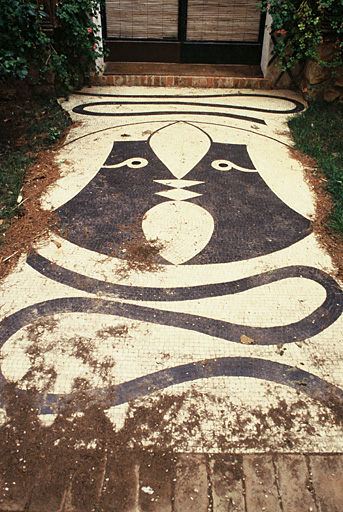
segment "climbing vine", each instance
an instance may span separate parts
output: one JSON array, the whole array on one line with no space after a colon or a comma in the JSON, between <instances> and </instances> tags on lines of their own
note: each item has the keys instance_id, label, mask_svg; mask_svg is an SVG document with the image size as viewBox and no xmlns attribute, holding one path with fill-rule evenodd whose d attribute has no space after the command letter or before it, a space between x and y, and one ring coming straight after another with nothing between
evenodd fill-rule
<instances>
[{"instance_id":1,"label":"climbing vine","mask_svg":"<svg viewBox=\"0 0 343 512\"><path fill-rule=\"evenodd\" d=\"M271 28L276 40L274 51L279 57L283 70L292 67L297 63L305 61L309 58L315 60L321 66L336 69L343 64L343 0L262 0L262 10L271 14L273 20ZM330 41L334 50L329 56L322 51L324 43Z\"/></svg>"}]
</instances>

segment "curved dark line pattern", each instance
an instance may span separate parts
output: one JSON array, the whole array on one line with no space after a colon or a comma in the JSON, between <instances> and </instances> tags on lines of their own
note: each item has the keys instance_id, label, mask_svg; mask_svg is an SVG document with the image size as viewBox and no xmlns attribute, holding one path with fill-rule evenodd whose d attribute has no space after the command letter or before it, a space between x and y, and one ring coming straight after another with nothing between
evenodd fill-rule
<instances>
[{"instance_id":1,"label":"curved dark line pattern","mask_svg":"<svg viewBox=\"0 0 343 512\"><path fill-rule=\"evenodd\" d=\"M27 258L27 263L37 271L48 278L76 289L92 293L100 292L117 299L148 301L165 301L169 302L185 300L192 300L234 294L288 278L305 278L316 282L325 288L329 300L333 299L336 294L339 298L343 293L336 281L327 274L317 268L305 266L290 266L233 281L183 287L149 287L127 286L115 283L111 283L86 276L59 266L35 252Z\"/></svg>"},{"instance_id":2,"label":"curved dark line pattern","mask_svg":"<svg viewBox=\"0 0 343 512\"><path fill-rule=\"evenodd\" d=\"M63 284L92 293L101 291L111 297L149 301L171 301L186 300L232 294L291 277L301 277L315 281L325 288L327 297L323 304L311 315L302 321L286 326L267 328L246 327L196 316L171 312L135 305L94 298L75 297L50 300L24 308L1 322L0 327L0 348L7 339L24 326L39 318L58 313L91 312L95 313L120 316L137 320L183 328L238 342L243 333L255 339L256 344L272 344L290 342L316 334L336 320L343 311L342 292L335 281L319 269L293 266L232 282L197 286L185 288L153 288L131 287L108 283L84 276L55 265L39 255L34 255L27 260L29 264L44 275ZM177 384L215 377L236 377L255 378L284 385L299 391L329 407L328 397L333 396L343 403L343 391L335 386L306 371L271 361L249 357L225 357L194 362L163 370L120 384L113 388L115 398L109 406L119 405L135 399L142 398ZM49 394L45 396L41 395L41 414L55 413L60 399L72 399L73 395ZM92 391L95 395L106 394L107 388ZM0 388L7 382L0 372Z\"/></svg>"},{"instance_id":3,"label":"curved dark line pattern","mask_svg":"<svg viewBox=\"0 0 343 512\"><path fill-rule=\"evenodd\" d=\"M199 128L196 124L203 124L211 126L217 126L222 127L229 128L253 134L276 142L282 145L287 147L292 148L293 146L268 135L260 133L250 129L217 123L208 122L204 121L190 121L182 121ZM132 123L128 123L123 125L115 125L98 130L93 131L83 135L64 143L61 147L65 147L79 140L95 134L101 133L107 131L124 127L135 126L143 124L149 124L152 122L161 123L165 122L166 123L174 124L179 121L172 121L164 119L163 120L151 121L140 121Z\"/></svg>"},{"instance_id":4,"label":"curved dark line pattern","mask_svg":"<svg viewBox=\"0 0 343 512\"><path fill-rule=\"evenodd\" d=\"M89 392L95 396L101 395L106 398L106 394L111 397L106 405L109 407L118 405L147 396L175 385L214 377L237 377L254 378L283 385L304 393L309 397L319 401L325 406L334 409L339 405L343 404L343 391L339 388L308 372L297 368L267 360L249 357L223 357L215 359L209 359L166 369L108 388L104 388ZM63 398L64 404L73 399L73 395L48 394L47 396L41 395L41 414L47 414L56 413L58 409L58 402Z\"/></svg>"},{"instance_id":5,"label":"curved dark line pattern","mask_svg":"<svg viewBox=\"0 0 343 512\"><path fill-rule=\"evenodd\" d=\"M258 118L251 117L219 112L175 111L170 110L158 111L149 111L121 113L107 112L97 112L84 110L88 107L106 105L116 105L116 102L96 102L79 105L73 108L73 112L83 115L95 116L120 117L154 116L163 115L206 115L210 116L231 118L236 119L254 122L254 123L266 125L265 121ZM155 104L160 105L160 102ZM209 107L213 107L210 104Z\"/></svg>"},{"instance_id":6,"label":"curved dark line pattern","mask_svg":"<svg viewBox=\"0 0 343 512\"><path fill-rule=\"evenodd\" d=\"M182 121L182 123L186 124L195 128L200 131L210 140L212 146L213 142L212 136L211 136L205 131L201 128L197 126L196 127L197 122L186 121ZM151 138L155 135L153 134L155 134L167 128L167 126L162 126L154 131L147 139L150 145ZM177 120L173 121L168 126L178 125L181 121Z\"/></svg>"},{"instance_id":7,"label":"curved dark line pattern","mask_svg":"<svg viewBox=\"0 0 343 512\"><path fill-rule=\"evenodd\" d=\"M240 105L228 105L215 103L211 104L207 103L184 101L180 101L179 101L178 97L176 101L121 101L112 101L96 102L87 104L87 106L102 105L116 105L120 106L125 105L139 105L137 106L146 105L174 105L193 106L197 106L212 108L220 108L228 110L232 109L237 110L241 110L257 112L264 113L280 113L280 111L261 108L256 107L252 107ZM289 114L294 113L295 109L281 111L282 114Z\"/></svg>"},{"instance_id":8,"label":"curved dark line pattern","mask_svg":"<svg viewBox=\"0 0 343 512\"><path fill-rule=\"evenodd\" d=\"M285 111L275 110L270 110L266 109L261 111L272 113L283 114L296 113L304 110L305 106L304 104L297 100L280 96L257 94L251 93L252 94L238 93L224 94L194 95L157 95L140 95L141 98L151 98L158 99L171 98L176 100L176 101L180 98L184 99L203 98L221 98L232 97L247 98L251 97L258 98L267 98L281 100L291 103L295 105L294 109ZM72 94L83 96L89 96L103 98L101 97L122 98L137 98L137 95L127 95L103 94L91 93L75 92ZM251 110L257 110L253 108L245 107L246 109Z\"/></svg>"},{"instance_id":9,"label":"curved dark line pattern","mask_svg":"<svg viewBox=\"0 0 343 512\"><path fill-rule=\"evenodd\" d=\"M322 305L311 314L302 320L288 325L271 327L258 327L241 325L196 315L162 310L150 307L107 300L98 298L78 297L59 298L34 304L16 312L3 320L0 325L0 348L14 334L23 327L42 317L50 316L54 314L83 312L117 316L143 322L184 329L229 341L239 343L243 334L253 339L257 345L274 345L280 343L289 343L308 338L317 334L326 328L340 316L343 306L342 294L335 294L326 299Z\"/></svg>"},{"instance_id":10,"label":"curved dark line pattern","mask_svg":"<svg viewBox=\"0 0 343 512\"><path fill-rule=\"evenodd\" d=\"M327 400L328 390L334 391L343 400L343 391L306 371L286 365L267 360L248 357L224 357L216 359L211 359L187 364L159 371L143 377L116 386L117 405L151 394L157 390L161 390L176 384L207 378L224 376L231 377L247 377L260 379L286 385L298 390L302 387L306 387L303 391L311 397L320 400Z\"/></svg>"}]
</instances>

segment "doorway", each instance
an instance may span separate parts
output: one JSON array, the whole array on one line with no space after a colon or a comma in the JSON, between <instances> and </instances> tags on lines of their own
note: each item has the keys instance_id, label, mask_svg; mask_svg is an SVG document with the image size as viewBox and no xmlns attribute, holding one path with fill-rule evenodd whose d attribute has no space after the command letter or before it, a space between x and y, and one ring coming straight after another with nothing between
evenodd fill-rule
<instances>
[{"instance_id":1,"label":"doorway","mask_svg":"<svg viewBox=\"0 0 343 512\"><path fill-rule=\"evenodd\" d=\"M264 22L265 17L261 13L258 0L177 0L106 0L103 16L103 26L105 30L105 44L108 51L107 61L116 62L159 62L221 64L259 64L261 56Z\"/></svg>"}]
</instances>

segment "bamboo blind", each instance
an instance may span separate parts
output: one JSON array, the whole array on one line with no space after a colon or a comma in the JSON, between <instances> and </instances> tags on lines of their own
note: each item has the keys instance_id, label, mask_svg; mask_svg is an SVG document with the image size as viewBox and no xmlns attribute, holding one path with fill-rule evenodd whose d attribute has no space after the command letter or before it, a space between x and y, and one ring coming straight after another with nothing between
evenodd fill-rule
<instances>
[{"instance_id":1,"label":"bamboo blind","mask_svg":"<svg viewBox=\"0 0 343 512\"><path fill-rule=\"evenodd\" d=\"M200 41L233 41L258 42L261 11L258 5L258 0L188 0L187 40Z\"/></svg>"},{"instance_id":2,"label":"bamboo blind","mask_svg":"<svg viewBox=\"0 0 343 512\"><path fill-rule=\"evenodd\" d=\"M178 35L178 0L106 0L106 14L107 36L110 37L128 39L176 39Z\"/></svg>"}]
</instances>

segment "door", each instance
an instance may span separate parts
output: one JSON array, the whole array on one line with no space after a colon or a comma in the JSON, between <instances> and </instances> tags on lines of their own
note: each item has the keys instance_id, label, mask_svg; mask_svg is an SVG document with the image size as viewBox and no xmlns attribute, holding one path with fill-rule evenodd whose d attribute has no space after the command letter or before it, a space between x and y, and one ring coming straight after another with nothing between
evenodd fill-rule
<instances>
[{"instance_id":1,"label":"door","mask_svg":"<svg viewBox=\"0 0 343 512\"><path fill-rule=\"evenodd\" d=\"M104 21L106 46L109 51L107 61L210 63L246 64L259 64L262 46L264 20L259 7L259 0L105 0Z\"/></svg>"}]
</instances>

